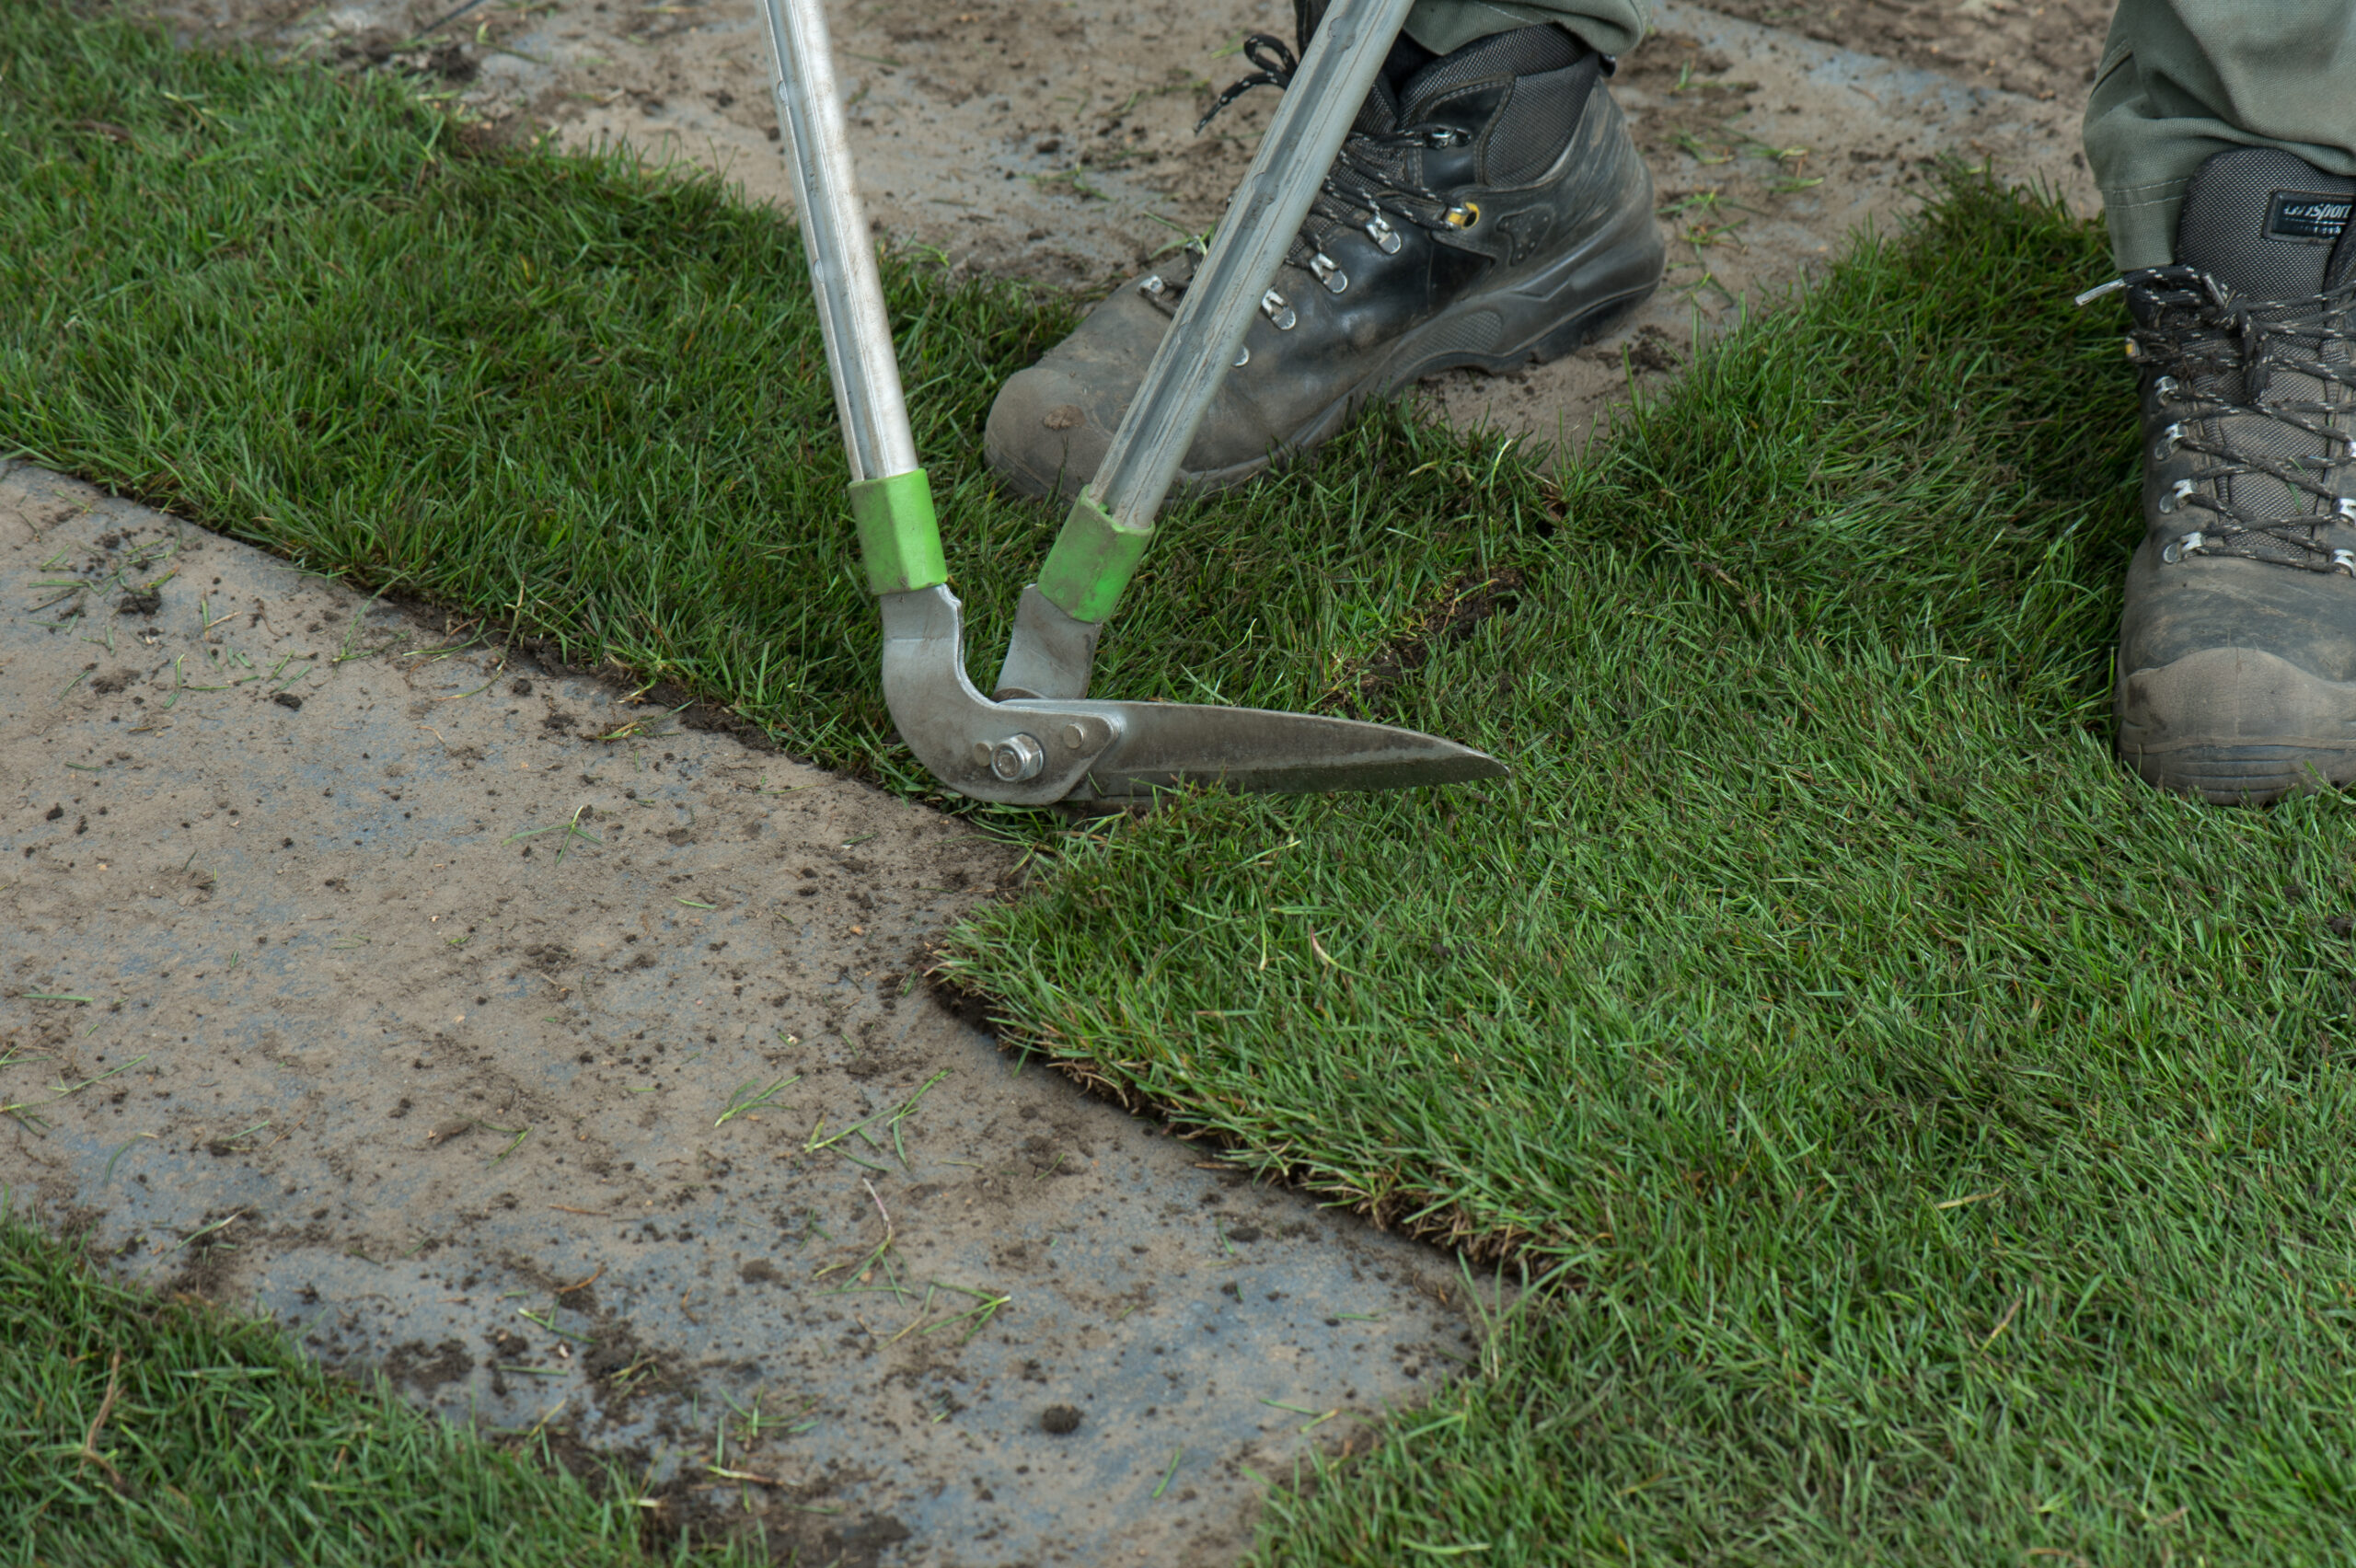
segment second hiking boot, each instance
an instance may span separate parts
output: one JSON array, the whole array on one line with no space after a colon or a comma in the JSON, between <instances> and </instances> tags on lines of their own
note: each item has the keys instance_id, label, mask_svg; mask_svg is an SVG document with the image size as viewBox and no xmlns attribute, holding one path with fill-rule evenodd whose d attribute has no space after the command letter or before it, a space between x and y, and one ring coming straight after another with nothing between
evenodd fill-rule
<instances>
[{"instance_id":1,"label":"second hiking boot","mask_svg":"<svg viewBox=\"0 0 2356 1568\"><path fill-rule=\"evenodd\" d=\"M1657 284L1665 262L1650 177L1603 82L1608 62L1559 29L1536 25L1485 38L1436 59L1403 41L1362 110L1179 471L1178 486L1197 491L1240 484L1281 454L1327 440L1365 402L1451 366L1501 370L1562 356L1623 321ZM987 424L986 452L992 467L1015 489L1037 496L1073 493L1092 476L1188 285L1190 257L1117 288L1068 339L1002 387ZM1283 85L1288 58L1262 79Z\"/></svg>"},{"instance_id":2,"label":"second hiking boot","mask_svg":"<svg viewBox=\"0 0 2356 1568\"><path fill-rule=\"evenodd\" d=\"M2220 803L2266 801L2289 792L2356 780L2356 237L2347 222L2356 180L2327 175L2281 150L2251 148L2213 156L2186 189L2173 266L2125 276L2134 323L2129 348L2142 369L2145 537L2128 571L2116 694L2119 754L2152 784Z\"/></svg>"}]
</instances>

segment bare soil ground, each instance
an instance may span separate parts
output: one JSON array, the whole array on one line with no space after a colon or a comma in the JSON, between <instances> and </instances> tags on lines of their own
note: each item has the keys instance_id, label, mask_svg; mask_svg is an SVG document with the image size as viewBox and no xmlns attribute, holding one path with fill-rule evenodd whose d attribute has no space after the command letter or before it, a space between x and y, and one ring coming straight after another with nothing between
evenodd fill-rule
<instances>
[{"instance_id":1,"label":"bare soil ground","mask_svg":"<svg viewBox=\"0 0 2356 1568\"><path fill-rule=\"evenodd\" d=\"M2101 50L2104 7L2093 0L2039 6L1992 0L1796 4L1740 0L1715 8L1666 0L1653 37L1624 61L1614 86L1652 167L1673 264L1662 289L1623 334L1557 364L1496 377L1456 372L1424 389L1441 417L1574 449L1610 410L1686 360L1697 337L1804 279L1864 226L1889 229L1915 207L1932 162L1950 156L2052 185L2090 213L2096 199L2076 144L2084 77ZM1147 0L967 0L925 7L837 0L829 6L863 188L876 228L963 269L1099 293L1216 221L1273 108L1274 92L1250 94L1198 135L1194 125L1222 86L1248 69L1237 50L1247 31L1289 32L1289 7L1268 0L1218 0L1181 7ZM502 135L546 129L569 145L627 144L653 160L681 159L721 170L755 200L786 203L765 39L754 0L491 0L421 37L445 0L162 0L166 11L200 37L239 37L354 70L398 70Z\"/></svg>"},{"instance_id":2,"label":"bare soil ground","mask_svg":"<svg viewBox=\"0 0 2356 1568\"><path fill-rule=\"evenodd\" d=\"M2111 0L1716 0L1715 8L1729 15L1925 70L1946 72L1967 83L2076 108L2093 79L2114 6Z\"/></svg>"},{"instance_id":3,"label":"bare soil ground","mask_svg":"<svg viewBox=\"0 0 2356 1568\"><path fill-rule=\"evenodd\" d=\"M2097 202L2078 146L2079 104L2012 94L1672 0L1658 7L1657 32L1623 62L1612 85L1654 176L1670 264L1661 288L1625 332L1553 363L1497 376L1461 371L1426 384L1422 393L1450 423L1522 436L1570 456L1616 407L1675 373L1701 340L1805 282L1860 232L1892 233L1918 205L1942 159L1992 167L2008 178L2040 180L2091 214Z\"/></svg>"},{"instance_id":4,"label":"bare soil ground","mask_svg":"<svg viewBox=\"0 0 2356 1568\"><path fill-rule=\"evenodd\" d=\"M463 628L375 603L164 515L19 465L0 482L0 1183L157 1286L271 1312L334 1365L372 1367L456 1417L629 1458L676 1526L750 1513L805 1562L951 1565L1229 1562L1247 1540L1257 1493L1244 1471L1282 1474L1311 1441L1336 1448L1473 1351L1450 1262L1288 1193L1243 1184L1203 1151L1011 1057L924 987L929 942L962 910L1015 887L1017 854L957 822L775 754L613 682L506 662Z\"/></svg>"}]
</instances>

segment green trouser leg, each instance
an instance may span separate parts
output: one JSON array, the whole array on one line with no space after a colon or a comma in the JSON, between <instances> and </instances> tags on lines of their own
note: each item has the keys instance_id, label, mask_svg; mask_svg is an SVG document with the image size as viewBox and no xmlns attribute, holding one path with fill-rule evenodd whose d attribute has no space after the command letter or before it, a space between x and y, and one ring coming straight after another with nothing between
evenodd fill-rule
<instances>
[{"instance_id":1,"label":"green trouser leg","mask_svg":"<svg viewBox=\"0 0 2356 1568\"><path fill-rule=\"evenodd\" d=\"M2208 157L2236 147L2263 146L2284 150L2331 174L2356 177L2356 4L2350 0L2119 0L2085 114L2084 135L2088 163L2104 197L2116 262L2124 271L2170 263L2184 187Z\"/></svg>"},{"instance_id":2,"label":"green trouser leg","mask_svg":"<svg viewBox=\"0 0 2356 1568\"><path fill-rule=\"evenodd\" d=\"M1647 30L1654 0L1417 0L1403 29L1415 42L1438 54L1446 54L1481 38L1530 25L1551 22L1563 26L1597 51L1614 56L1631 52Z\"/></svg>"}]
</instances>

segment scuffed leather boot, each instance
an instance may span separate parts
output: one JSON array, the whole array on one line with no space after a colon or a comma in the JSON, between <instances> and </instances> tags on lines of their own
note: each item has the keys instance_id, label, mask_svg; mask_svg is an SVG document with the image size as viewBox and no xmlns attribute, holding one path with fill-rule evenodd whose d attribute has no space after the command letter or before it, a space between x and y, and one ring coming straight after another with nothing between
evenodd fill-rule
<instances>
[{"instance_id":1,"label":"scuffed leather boot","mask_svg":"<svg viewBox=\"0 0 2356 1568\"><path fill-rule=\"evenodd\" d=\"M1274 455L1329 439L1364 402L1454 365L1499 370L1565 355L1623 320L1654 289L1665 265L1650 178L1603 83L1610 63L1558 28L1538 25L1485 38L1437 59L1403 40L1362 110L1182 466L1177 484L1195 491L1231 487L1265 468ZM1037 496L1076 492L1092 475L1189 283L1191 258L1124 283L1064 342L1002 387L987 425L987 459L1012 488ZM1260 75L1237 85L1286 85L1294 61L1275 39L1252 40Z\"/></svg>"},{"instance_id":2,"label":"scuffed leather boot","mask_svg":"<svg viewBox=\"0 0 2356 1568\"><path fill-rule=\"evenodd\" d=\"M2177 231L2177 264L2124 277L2135 325L2129 342L2142 372L2144 539L2128 573L2116 692L2119 755L2150 783L2218 803L2256 802L2356 779L2356 256L2347 221L2356 180L2326 175L2290 154L2247 148L2212 156L2188 189Z\"/></svg>"}]
</instances>

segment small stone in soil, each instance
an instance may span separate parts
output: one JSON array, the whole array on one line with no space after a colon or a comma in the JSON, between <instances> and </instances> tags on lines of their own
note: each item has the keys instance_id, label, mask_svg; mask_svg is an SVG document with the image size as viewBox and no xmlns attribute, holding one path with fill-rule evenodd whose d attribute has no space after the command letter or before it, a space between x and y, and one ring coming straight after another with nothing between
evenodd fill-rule
<instances>
[{"instance_id":1,"label":"small stone in soil","mask_svg":"<svg viewBox=\"0 0 2356 1568\"><path fill-rule=\"evenodd\" d=\"M1081 1421L1081 1414L1076 1408L1067 1404L1057 1404L1047 1408L1040 1416L1040 1424L1043 1430L1051 1435L1065 1435L1077 1430Z\"/></svg>"},{"instance_id":2,"label":"small stone in soil","mask_svg":"<svg viewBox=\"0 0 2356 1568\"><path fill-rule=\"evenodd\" d=\"M300 709L304 698L291 692L282 692L274 695L272 701L290 709Z\"/></svg>"}]
</instances>

